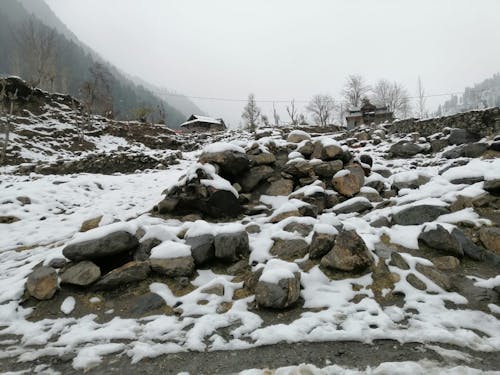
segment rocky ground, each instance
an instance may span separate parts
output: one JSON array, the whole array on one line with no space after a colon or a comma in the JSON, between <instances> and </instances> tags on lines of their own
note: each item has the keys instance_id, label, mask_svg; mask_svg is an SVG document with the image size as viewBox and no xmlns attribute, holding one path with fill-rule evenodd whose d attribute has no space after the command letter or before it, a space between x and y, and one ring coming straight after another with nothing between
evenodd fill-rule
<instances>
[{"instance_id":1,"label":"rocky ground","mask_svg":"<svg viewBox=\"0 0 500 375\"><path fill-rule=\"evenodd\" d=\"M0 186L0 270L0 368L4 371L52 372L181 373L232 373L250 369L247 373L265 373L262 369L309 363L303 368L282 368L276 373L355 373L377 368L379 372L434 373L478 373L500 369L498 354L500 347L500 143L495 128L488 134L471 133L466 130L445 128L430 136L398 133L394 125L387 124L350 131L321 132L286 129L261 129L256 134L230 133L206 137L206 143L175 155L176 162L153 170L148 166L129 174L47 174L35 169L28 175L21 175L17 166L4 168ZM51 163L47 161L37 165L41 170Z\"/></svg>"}]
</instances>

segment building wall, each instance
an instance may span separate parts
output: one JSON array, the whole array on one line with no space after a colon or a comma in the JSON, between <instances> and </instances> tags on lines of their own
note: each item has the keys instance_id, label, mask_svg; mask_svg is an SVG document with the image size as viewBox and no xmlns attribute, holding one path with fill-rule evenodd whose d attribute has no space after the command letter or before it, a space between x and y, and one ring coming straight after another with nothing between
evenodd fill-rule
<instances>
[{"instance_id":1,"label":"building wall","mask_svg":"<svg viewBox=\"0 0 500 375\"><path fill-rule=\"evenodd\" d=\"M225 126L218 124L217 124L198 122L199 123L195 123L184 126L181 128L184 132L197 133L204 133L211 132L224 131L226 130Z\"/></svg>"},{"instance_id":2,"label":"building wall","mask_svg":"<svg viewBox=\"0 0 500 375\"><path fill-rule=\"evenodd\" d=\"M435 133L442 131L446 128L457 128L466 129L470 132L486 136L500 133L500 108L496 107L483 110L471 111L443 117L422 120L414 119L408 119L396 121L390 126L390 133L407 133L418 132L423 136L429 136Z\"/></svg>"}]
</instances>

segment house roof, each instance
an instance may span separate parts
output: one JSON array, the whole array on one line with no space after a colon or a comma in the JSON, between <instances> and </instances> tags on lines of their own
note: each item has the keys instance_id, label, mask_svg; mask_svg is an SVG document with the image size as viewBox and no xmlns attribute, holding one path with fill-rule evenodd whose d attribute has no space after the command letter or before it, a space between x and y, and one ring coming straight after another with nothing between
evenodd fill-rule
<instances>
[{"instance_id":1,"label":"house roof","mask_svg":"<svg viewBox=\"0 0 500 375\"><path fill-rule=\"evenodd\" d=\"M195 123L200 122L216 124L223 125L223 120L221 119L217 119L210 117L207 116L195 115L194 114L189 117L188 121L184 122L179 126L184 126Z\"/></svg>"}]
</instances>

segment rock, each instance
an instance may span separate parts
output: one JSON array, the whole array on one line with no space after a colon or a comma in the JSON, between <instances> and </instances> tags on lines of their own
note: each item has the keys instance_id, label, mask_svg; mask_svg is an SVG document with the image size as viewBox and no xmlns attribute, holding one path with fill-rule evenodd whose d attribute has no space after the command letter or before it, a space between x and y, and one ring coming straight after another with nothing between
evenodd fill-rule
<instances>
[{"instance_id":1,"label":"rock","mask_svg":"<svg viewBox=\"0 0 500 375\"><path fill-rule=\"evenodd\" d=\"M293 181L288 179L279 179L281 180L273 181L270 186L266 191L266 195L277 196L287 196L293 192Z\"/></svg>"},{"instance_id":2,"label":"rock","mask_svg":"<svg viewBox=\"0 0 500 375\"><path fill-rule=\"evenodd\" d=\"M406 141L400 141L391 146L389 152L393 157L409 158L419 153L423 152L423 148L416 144L412 142Z\"/></svg>"},{"instance_id":3,"label":"rock","mask_svg":"<svg viewBox=\"0 0 500 375\"><path fill-rule=\"evenodd\" d=\"M230 275L237 275L242 273L249 269L248 261L244 259L241 260L233 264L227 268L227 273Z\"/></svg>"},{"instance_id":4,"label":"rock","mask_svg":"<svg viewBox=\"0 0 500 375\"><path fill-rule=\"evenodd\" d=\"M481 137L480 135L473 133L472 133L465 129L452 129L448 138L448 143L451 145L459 145L467 143L471 143L479 141Z\"/></svg>"},{"instance_id":5,"label":"rock","mask_svg":"<svg viewBox=\"0 0 500 375\"><path fill-rule=\"evenodd\" d=\"M276 162L276 158L274 154L265 152L260 154L254 155L249 155L249 157L251 164L256 165L268 165L273 164Z\"/></svg>"},{"instance_id":6,"label":"rock","mask_svg":"<svg viewBox=\"0 0 500 375\"><path fill-rule=\"evenodd\" d=\"M189 237L185 238L185 243L191 247L191 254L193 258L196 265L200 265L215 258L214 236L211 234L205 234L197 236Z\"/></svg>"},{"instance_id":7,"label":"rock","mask_svg":"<svg viewBox=\"0 0 500 375\"><path fill-rule=\"evenodd\" d=\"M393 251L391 254L390 262L389 265L395 266L403 270L407 270L411 268L409 266L408 264L401 255L397 252Z\"/></svg>"},{"instance_id":8,"label":"rock","mask_svg":"<svg viewBox=\"0 0 500 375\"><path fill-rule=\"evenodd\" d=\"M336 159L342 157L343 150L341 146L337 145L329 144L331 145L327 145L322 148L321 159L325 161Z\"/></svg>"},{"instance_id":9,"label":"rock","mask_svg":"<svg viewBox=\"0 0 500 375\"><path fill-rule=\"evenodd\" d=\"M61 283L63 283L81 286L86 286L92 284L100 278L101 274L100 268L97 265L90 261L82 261L75 264L71 264L61 272L60 277L61 279Z\"/></svg>"},{"instance_id":10,"label":"rock","mask_svg":"<svg viewBox=\"0 0 500 375\"><path fill-rule=\"evenodd\" d=\"M446 271L453 270L459 267L460 265L460 261L458 258L451 256L440 256L442 257L437 257L432 259L432 263L434 264L437 269Z\"/></svg>"},{"instance_id":11,"label":"rock","mask_svg":"<svg viewBox=\"0 0 500 375\"><path fill-rule=\"evenodd\" d=\"M372 265L372 283L370 287L374 294L374 296L377 302L382 303L389 301L392 297L392 291L395 285L395 282L399 281L399 275L396 273L391 273L383 258L379 258L378 262Z\"/></svg>"},{"instance_id":12,"label":"rock","mask_svg":"<svg viewBox=\"0 0 500 375\"><path fill-rule=\"evenodd\" d=\"M422 185L427 184L430 180L430 178L424 175L418 175L418 177L407 180L403 180L399 181L397 180L392 183L392 188L396 189L398 191L402 189L416 189Z\"/></svg>"},{"instance_id":13,"label":"rock","mask_svg":"<svg viewBox=\"0 0 500 375\"><path fill-rule=\"evenodd\" d=\"M362 154L359 159L361 163L368 165L371 168L373 165L373 160L371 156L367 154Z\"/></svg>"},{"instance_id":14,"label":"rock","mask_svg":"<svg viewBox=\"0 0 500 375\"><path fill-rule=\"evenodd\" d=\"M313 172L313 164L309 163L309 161L298 159L293 159L286 164L285 164L283 168L283 172L297 178L304 177L310 177Z\"/></svg>"},{"instance_id":15,"label":"rock","mask_svg":"<svg viewBox=\"0 0 500 375\"><path fill-rule=\"evenodd\" d=\"M365 211L369 210L373 208L373 206L367 198L363 197L356 197L347 200L333 207L333 211L337 214L357 213L361 213Z\"/></svg>"},{"instance_id":16,"label":"rock","mask_svg":"<svg viewBox=\"0 0 500 375\"><path fill-rule=\"evenodd\" d=\"M183 256L185 257L180 257L164 259L150 259L150 265L152 270L160 274L164 275L168 277L172 277L191 276L194 272L195 265L194 264L194 260L192 256Z\"/></svg>"},{"instance_id":17,"label":"rock","mask_svg":"<svg viewBox=\"0 0 500 375\"><path fill-rule=\"evenodd\" d=\"M73 261L88 260L92 260L96 259L133 251L140 245L136 237L125 231L117 231L100 238L89 240L68 245L63 250L63 255L67 258Z\"/></svg>"},{"instance_id":18,"label":"rock","mask_svg":"<svg viewBox=\"0 0 500 375\"><path fill-rule=\"evenodd\" d=\"M142 315L147 313L161 308L166 305L165 300L157 294L149 292L145 294L134 298L130 302L131 306L132 304L131 313L135 314Z\"/></svg>"},{"instance_id":19,"label":"rock","mask_svg":"<svg viewBox=\"0 0 500 375\"><path fill-rule=\"evenodd\" d=\"M436 153L441 151L448 146L448 140L444 139L435 139L430 141L431 148L431 152Z\"/></svg>"},{"instance_id":20,"label":"rock","mask_svg":"<svg viewBox=\"0 0 500 375\"><path fill-rule=\"evenodd\" d=\"M313 169L315 174L323 178L330 178L343 168L343 162L340 160L332 160L334 161L324 162L318 163L313 165Z\"/></svg>"},{"instance_id":21,"label":"rock","mask_svg":"<svg viewBox=\"0 0 500 375\"><path fill-rule=\"evenodd\" d=\"M57 290L57 285L58 279L56 271L52 267L43 266L37 268L30 273L27 279L26 286L29 295L39 300L47 300L53 297Z\"/></svg>"},{"instance_id":22,"label":"rock","mask_svg":"<svg viewBox=\"0 0 500 375\"><path fill-rule=\"evenodd\" d=\"M223 296L224 294L224 286L221 284L216 284L210 287L207 287L201 290L201 292L207 294L211 294L219 296Z\"/></svg>"},{"instance_id":23,"label":"rock","mask_svg":"<svg viewBox=\"0 0 500 375\"><path fill-rule=\"evenodd\" d=\"M496 253L500 255L500 228L496 227L488 227L484 228L481 228L479 232L480 239L482 243L487 249Z\"/></svg>"},{"instance_id":24,"label":"rock","mask_svg":"<svg viewBox=\"0 0 500 375\"><path fill-rule=\"evenodd\" d=\"M152 238L142 241L137 249L134 254L134 260L139 261L145 261L149 259L151 251L151 249L161 244L162 241L159 240L155 238Z\"/></svg>"},{"instance_id":25,"label":"rock","mask_svg":"<svg viewBox=\"0 0 500 375\"><path fill-rule=\"evenodd\" d=\"M49 261L48 266L54 268L54 269L58 269L62 268L67 264L67 260L64 258L54 258Z\"/></svg>"},{"instance_id":26,"label":"rock","mask_svg":"<svg viewBox=\"0 0 500 375\"><path fill-rule=\"evenodd\" d=\"M290 239L292 240L275 239L270 251L271 254L285 260L294 260L299 258L303 258L307 254L309 246L306 241L301 239Z\"/></svg>"},{"instance_id":27,"label":"rock","mask_svg":"<svg viewBox=\"0 0 500 375\"><path fill-rule=\"evenodd\" d=\"M297 149L297 152L301 153L303 156L307 158L310 157L314 150L314 148L313 144L309 141L302 146Z\"/></svg>"},{"instance_id":28,"label":"rock","mask_svg":"<svg viewBox=\"0 0 500 375\"><path fill-rule=\"evenodd\" d=\"M318 232L315 231L313 234L311 243L309 247L309 257L312 259L318 259L322 257L330 251L334 247L335 239L336 235Z\"/></svg>"},{"instance_id":29,"label":"rock","mask_svg":"<svg viewBox=\"0 0 500 375\"><path fill-rule=\"evenodd\" d=\"M493 180L488 180L484 182L484 184L483 189L487 191L492 194L496 194L496 195L500 194L500 179L495 179Z\"/></svg>"},{"instance_id":30,"label":"rock","mask_svg":"<svg viewBox=\"0 0 500 375\"><path fill-rule=\"evenodd\" d=\"M203 153L198 160L202 163L208 163L217 164L220 168L222 175L229 176L239 176L249 168L250 161L247 155L239 152L229 150L225 151L212 153Z\"/></svg>"},{"instance_id":31,"label":"rock","mask_svg":"<svg viewBox=\"0 0 500 375\"><path fill-rule=\"evenodd\" d=\"M273 223L277 223L287 218L292 217L298 217L302 216L299 210L292 210L284 212L278 214L271 217L270 222Z\"/></svg>"},{"instance_id":32,"label":"rock","mask_svg":"<svg viewBox=\"0 0 500 375\"><path fill-rule=\"evenodd\" d=\"M418 225L436 220L439 216L444 215L449 213L449 210L445 208L440 206L426 205L419 205L406 208L392 215L392 220L393 224L406 225Z\"/></svg>"},{"instance_id":33,"label":"rock","mask_svg":"<svg viewBox=\"0 0 500 375\"><path fill-rule=\"evenodd\" d=\"M80 232L85 232L89 230L94 229L98 227L100 222L102 218L102 215L99 216L91 219L86 220L82 223L80 228Z\"/></svg>"},{"instance_id":34,"label":"rock","mask_svg":"<svg viewBox=\"0 0 500 375\"><path fill-rule=\"evenodd\" d=\"M248 234L246 231L239 231L241 232L225 233L220 233L215 236L214 244L215 246L215 257L224 260L233 262L237 261L242 258L248 256L250 251L249 247L249 243Z\"/></svg>"},{"instance_id":35,"label":"rock","mask_svg":"<svg viewBox=\"0 0 500 375\"><path fill-rule=\"evenodd\" d=\"M266 165L262 165L260 166L254 167L245 173L243 177L238 181L241 186L243 192L250 192L262 181L273 175L274 169Z\"/></svg>"},{"instance_id":36,"label":"rock","mask_svg":"<svg viewBox=\"0 0 500 375\"><path fill-rule=\"evenodd\" d=\"M250 224L244 229L248 232L246 233L253 234L260 233L261 231L261 229L259 225L257 224Z\"/></svg>"},{"instance_id":37,"label":"rock","mask_svg":"<svg viewBox=\"0 0 500 375\"><path fill-rule=\"evenodd\" d=\"M359 193L361 186L359 183L359 179L352 173L347 171L349 173L343 173L343 171L340 171L333 177L332 182L333 188L339 193L345 196L350 197L354 196L355 194Z\"/></svg>"},{"instance_id":38,"label":"rock","mask_svg":"<svg viewBox=\"0 0 500 375\"><path fill-rule=\"evenodd\" d=\"M19 196L15 198L17 199L15 200L18 200L24 207L24 205L28 205L31 204L31 199L29 197L25 196Z\"/></svg>"},{"instance_id":39,"label":"rock","mask_svg":"<svg viewBox=\"0 0 500 375\"><path fill-rule=\"evenodd\" d=\"M480 261L485 259L486 251L478 246L471 240L467 237L465 235L462 231L457 228L454 228L451 233L451 235L459 244L462 249L463 253L472 259Z\"/></svg>"},{"instance_id":40,"label":"rock","mask_svg":"<svg viewBox=\"0 0 500 375\"><path fill-rule=\"evenodd\" d=\"M272 283L259 280L256 285L255 290L255 298L258 305L264 307L278 309L282 309L290 306L296 302L300 295L300 273L295 271L293 278L282 278L276 283Z\"/></svg>"},{"instance_id":41,"label":"rock","mask_svg":"<svg viewBox=\"0 0 500 375\"><path fill-rule=\"evenodd\" d=\"M7 215L5 216L0 216L0 224L11 224L15 222L19 221L21 220L17 217L11 215Z\"/></svg>"},{"instance_id":42,"label":"rock","mask_svg":"<svg viewBox=\"0 0 500 375\"><path fill-rule=\"evenodd\" d=\"M127 284L144 280L148 277L150 270L149 262L143 261L132 261L122 266L111 271L102 277L92 288L95 290L110 290L127 285Z\"/></svg>"},{"instance_id":43,"label":"rock","mask_svg":"<svg viewBox=\"0 0 500 375\"><path fill-rule=\"evenodd\" d=\"M426 290L427 287L425 283L421 280L414 274L413 273L409 273L406 278L407 282L411 285L417 289L422 290Z\"/></svg>"},{"instance_id":44,"label":"rock","mask_svg":"<svg viewBox=\"0 0 500 375\"><path fill-rule=\"evenodd\" d=\"M479 157L488 150L488 144L484 143L473 143L471 144L465 144L454 148L443 153L443 157L449 159L453 159L461 157L475 158Z\"/></svg>"},{"instance_id":45,"label":"rock","mask_svg":"<svg viewBox=\"0 0 500 375\"><path fill-rule=\"evenodd\" d=\"M353 163L345 166L345 169L349 171L357 178L359 186L361 187L364 185L365 179L365 172L363 168L358 164L357 163Z\"/></svg>"},{"instance_id":46,"label":"rock","mask_svg":"<svg viewBox=\"0 0 500 375\"><path fill-rule=\"evenodd\" d=\"M459 241L453 236L441 225L437 224L435 229L426 230L429 228L424 227L424 231L421 232L418 238L418 242L422 242L431 248L442 251L451 255L459 257L463 257L464 254L463 249Z\"/></svg>"},{"instance_id":47,"label":"rock","mask_svg":"<svg viewBox=\"0 0 500 375\"><path fill-rule=\"evenodd\" d=\"M354 231L349 231L343 230L337 235L333 249L324 256L321 261L321 265L330 268L339 269L345 271L361 271L370 266L373 262L373 258L361 237Z\"/></svg>"},{"instance_id":48,"label":"rock","mask_svg":"<svg viewBox=\"0 0 500 375\"><path fill-rule=\"evenodd\" d=\"M283 230L290 232L296 232L300 234L301 236L305 237L310 233L313 228L313 225L300 223L296 222L291 222L284 227Z\"/></svg>"},{"instance_id":49,"label":"rock","mask_svg":"<svg viewBox=\"0 0 500 375\"><path fill-rule=\"evenodd\" d=\"M311 139L310 135L303 131L297 130L293 130L295 131L290 132L287 138L287 141L293 143L299 143L305 140L309 140Z\"/></svg>"},{"instance_id":50,"label":"rock","mask_svg":"<svg viewBox=\"0 0 500 375\"><path fill-rule=\"evenodd\" d=\"M158 212L161 214L167 214L174 211L176 207L179 202L179 199L168 197L167 197L158 203Z\"/></svg>"},{"instance_id":51,"label":"rock","mask_svg":"<svg viewBox=\"0 0 500 375\"><path fill-rule=\"evenodd\" d=\"M451 283L449 279L445 274L433 267L424 265L417 263L416 270L418 271L428 278L440 287L445 290L450 291L452 287Z\"/></svg>"},{"instance_id":52,"label":"rock","mask_svg":"<svg viewBox=\"0 0 500 375\"><path fill-rule=\"evenodd\" d=\"M391 224L389 219L385 216L382 216L371 222L370 223L371 226L375 228L390 227Z\"/></svg>"}]
</instances>

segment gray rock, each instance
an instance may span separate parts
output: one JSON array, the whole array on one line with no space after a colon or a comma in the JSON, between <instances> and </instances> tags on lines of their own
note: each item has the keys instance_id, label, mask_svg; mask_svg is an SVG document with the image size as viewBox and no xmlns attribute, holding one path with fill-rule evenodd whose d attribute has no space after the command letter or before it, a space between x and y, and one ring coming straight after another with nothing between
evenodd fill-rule
<instances>
[{"instance_id":1,"label":"gray rock","mask_svg":"<svg viewBox=\"0 0 500 375\"><path fill-rule=\"evenodd\" d=\"M277 196L284 195L282 196L287 196L293 192L293 181L288 179L279 179L281 180L273 181L270 186L266 191L266 195Z\"/></svg>"},{"instance_id":2,"label":"gray rock","mask_svg":"<svg viewBox=\"0 0 500 375\"><path fill-rule=\"evenodd\" d=\"M407 270L410 269L409 265L399 253L395 251L394 250L391 254L389 265L395 266L403 270Z\"/></svg>"},{"instance_id":3,"label":"gray rock","mask_svg":"<svg viewBox=\"0 0 500 375\"><path fill-rule=\"evenodd\" d=\"M221 284L216 284L210 287L207 287L201 290L202 293L211 294L219 296L223 296L224 294L224 286Z\"/></svg>"},{"instance_id":4,"label":"gray rock","mask_svg":"<svg viewBox=\"0 0 500 375\"><path fill-rule=\"evenodd\" d=\"M135 314L142 315L147 313L161 308L166 305L165 300L158 295L154 293L149 292L145 294L134 298L129 302L132 306L131 313Z\"/></svg>"},{"instance_id":5,"label":"gray rock","mask_svg":"<svg viewBox=\"0 0 500 375\"><path fill-rule=\"evenodd\" d=\"M186 237L184 242L191 247L191 254L193 258L196 265L200 265L215 258L214 236L210 234L198 235L200 236Z\"/></svg>"},{"instance_id":6,"label":"gray rock","mask_svg":"<svg viewBox=\"0 0 500 375\"><path fill-rule=\"evenodd\" d=\"M459 257L463 257L464 253L463 249L460 243L455 236L453 236L442 226L438 224L435 229L430 230L421 232L418 238L418 242L422 242L431 248L447 253L451 255Z\"/></svg>"},{"instance_id":7,"label":"gray rock","mask_svg":"<svg viewBox=\"0 0 500 375\"><path fill-rule=\"evenodd\" d=\"M282 279L276 284L262 281L258 281L255 288L255 298L258 305L269 308L282 309L290 306L296 302L300 295L300 273L294 273L295 278L290 278Z\"/></svg>"},{"instance_id":8,"label":"gray rock","mask_svg":"<svg viewBox=\"0 0 500 375\"><path fill-rule=\"evenodd\" d=\"M270 251L271 254L285 260L292 260L302 258L307 254L309 246L308 246L307 242L301 239L290 239L292 240L275 239Z\"/></svg>"},{"instance_id":9,"label":"gray rock","mask_svg":"<svg viewBox=\"0 0 500 375\"><path fill-rule=\"evenodd\" d=\"M418 145L412 142L406 141L401 141L391 146L389 151L392 156L395 157L407 158L415 155L424 151L424 149Z\"/></svg>"},{"instance_id":10,"label":"gray rock","mask_svg":"<svg viewBox=\"0 0 500 375\"><path fill-rule=\"evenodd\" d=\"M321 263L325 267L337 269L345 271L361 271L369 267L374 261L372 256L361 237L354 231L350 231L342 230L336 238L334 248L322 258Z\"/></svg>"},{"instance_id":11,"label":"gray rock","mask_svg":"<svg viewBox=\"0 0 500 375\"><path fill-rule=\"evenodd\" d=\"M30 273L27 279L26 288L29 294L33 297L39 300L47 300L53 297L57 290L57 285L58 279L56 271L52 267L43 266L37 268Z\"/></svg>"},{"instance_id":12,"label":"gray rock","mask_svg":"<svg viewBox=\"0 0 500 375\"><path fill-rule=\"evenodd\" d=\"M369 166L370 167L374 166L373 165L373 160L371 156L367 154L362 154L359 158L360 162Z\"/></svg>"},{"instance_id":13,"label":"gray rock","mask_svg":"<svg viewBox=\"0 0 500 375\"><path fill-rule=\"evenodd\" d=\"M168 277L172 277L191 276L194 272L195 267L194 260L192 256L184 256L186 257L181 257L165 259L150 259L150 265L152 270L160 274L164 275Z\"/></svg>"},{"instance_id":14,"label":"gray rock","mask_svg":"<svg viewBox=\"0 0 500 375\"><path fill-rule=\"evenodd\" d=\"M357 213L361 213L368 210L372 209L373 207L369 200L363 197L356 197L345 201L338 205L333 207L333 211L337 214Z\"/></svg>"},{"instance_id":15,"label":"gray rock","mask_svg":"<svg viewBox=\"0 0 500 375\"><path fill-rule=\"evenodd\" d=\"M496 227L486 227L479 230L480 239L483 244L487 249L496 253L500 255L500 228Z\"/></svg>"},{"instance_id":16,"label":"gray rock","mask_svg":"<svg viewBox=\"0 0 500 375\"><path fill-rule=\"evenodd\" d=\"M452 287L451 282L447 275L446 275L432 266L428 266L418 263L416 266L416 270L418 271L431 280L440 287L445 290L450 291Z\"/></svg>"},{"instance_id":17,"label":"gray rock","mask_svg":"<svg viewBox=\"0 0 500 375\"><path fill-rule=\"evenodd\" d=\"M500 179L493 179L495 180L491 180L485 181L483 189L487 191L492 194L500 194Z\"/></svg>"},{"instance_id":18,"label":"gray rock","mask_svg":"<svg viewBox=\"0 0 500 375\"><path fill-rule=\"evenodd\" d=\"M75 264L70 265L62 271L60 275L61 283L63 283L81 286L86 286L92 284L100 278L101 274L100 268L91 261L82 261Z\"/></svg>"},{"instance_id":19,"label":"gray rock","mask_svg":"<svg viewBox=\"0 0 500 375\"><path fill-rule=\"evenodd\" d=\"M49 261L48 266L54 268L54 269L58 269L62 268L67 264L67 260L64 258L54 258Z\"/></svg>"},{"instance_id":20,"label":"gray rock","mask_svg":"<svg viewBox=\"0 0 500 375\"><path fill-rule=\"evenodd\" d=\"M360 185L359 180L353 173L349 173L349 174L341 176L333 177L332 179L332 183L334 190L343 195L349 197L353 196L359 192L362 185Z\"/></svg>"},{"instance_id":21,"label":"gray rock","mask_svg":"<svg viewBox=\"0 0 500 375\"><path fill-rule=\"evenodd\" d=\"M102 277L98 282L93 285L92 289L97 290L111 290L132 283L144 280L150 275L150 269L149 262L142 262L132 261L124 265L111 271Z\"/></svg>"},{"instance_id":22,"label":"gray rock","mask_svg":"<svg viewBox=\"0 0 500 375\"><path fill-rule=\"evenodd\" d=\"M448 138L448 143L451 145L459 145L467 143L471 143L479 141L481 137L478 134L472 133L465 129L452 129Z\"/></svg>"},{"instance_id":23,"label":"gray rock","mask_svg":"<svg viewBox=\"0 0 500 375\"><path fill-rule=\"evenodd\" d=\"M426 290L427 287L425 283L421 280L414 274L413 273L409 273L406 278L407 282L411 285L417 289L422 290Z\"/></svg>"},{"instance_id":24,"label":"gray rock","mask_svg":"<svg viewBox=\"0 0 500 375\"><path fill-rule=\"evenodd\" d=\"M334 177L332 176L343 168L343 162L340 160L332 160L334 161L323 162L315 164L314 163L313 169L315 174L323 178L329 178Z\"/></svg>"},{"instance_id":25,"label":"gray rock","mask_svg":"<svg viewBox=\"0 0 500 375\"><path fill-rule=\"evenodd\" d=\"M137 249L134 254L134 260L139 261L145 261L149 259L151 251L151 249L161 244L161 241L155 238L151 238L143 241L142 241Z\"/></svg>"},{"instance_id":26,"label":"gray rock","mask_svg":"<svg viewBox=\"0 0 500 375\"><path fill-rule=\"evenodd\" d=\"M318 259L322 257L330 251L333 247L335 243L335 235L327 234L326 233L314 232L311 243L309 247L309 255L311 259Z\"/></svg>"},{"instance_id":27,"label":"gray rock","mask_svg":"<svg viewBox=\"0 0 500 375\"><path fill-rule=\"evenodd\" d=\"M474 143L470 144L466 144L459 146L452 149L443 153L443 157L448 159L452 159L462 157L475 158L479 157L488 150L488 144L484 143Z\"/></svg>"},{"instance_id":28,"label":"gray rock","mask_svg":"<svg viewBox=\"0 0 500 375\"><path fill-rule=\"evenodd\" d=\"M432 263L434 264L437 269L446 271L453 270L459 267L460 265L460 261L458 258L451 256L440 256L442 257L437 257L432 259Z\"/></svg>"},{"instance_id":29,"label":"gray rock","mask_svg":"<svg viewBox=\"0 0 500 375\"><path fill-rule=\"evenodd\" d=\"M265 165L274 164L276 160L276 158L273 153L269 153L265 152L267 153L262 153L255 155L249 155L249 158L252 164L257 165Z\"/></svg>"},{"instance_id":30,"label":"gray rock","mask_svg":"<svg viewBox=\"0 0 500 375\"><path fill-rule=\"evenodd\" d=\"M132 252L140 245L136 237L129 233L124 231L117 231L100 238L76 243L66 246L63 250L63 255L67 258L73 261L92 260L128 252Z\"/></svg>"},{"instance_id":31,"label":"gray rock","mask_svg":"<svg viewBox=\"0 0 500 375\"><path fill-rule=\"evenodd\" d=\"M297 149L297 152L301 153L304 157L310 157L314 150L314 148L313 144L309 141L304 144L304 145Z\"/></svg>"},{"instance_id":32,"label":"gray rock","mask_svg":"<svg viewBox=\"0 0 500 375\"><path fill-rule=\"evenodd\" d=\"M273 175L274 171L272 167L266 165L257 166L252 168L247 172L243 176L239 181L243 192L250 192L262 181Z\"/></svg>"},{"instance_id":33,"label":"gray rock","mask_svg":"<svg viewBox=\"0 0 500 375\"><path fill-rule=\"evenodd\" d=\"M457 228L454 228L451 233L451 235L459 244L462 249L464 254L468 256L469 258L480 261L485 259L485 250L478 246L471 240L467 237L465 235L462 231Z\"/></svg>"},{"instance_id":34,"label":"gray rock","mask_svg":"<svg viewBox=\"0 0 500 375\"><path fill-rule=\"evenodd\" d=\"M408 188L409 189L416 189L422 185L427 184L430 180L430 178L426 176L422 175L418 175L418 177L407 181L401 181L395 182L392 184L392 188L396 189L397 191Z\"/></svg>"},{"instance_id":35,"label":"gray rock","mask_svg":"<svg viewBox=\"0 0 500 375\"><path fill-rule=\"evenodd\" d=\"M207 153L203 153L200 157L199 161L202 163L209 163L216 164L220 167L222 175L231 176L238 176L249 169L250 161L247 155L239 152L231 151L221 151L223 152Z\"/></svg>"},{"instance_id":36,"label":"gray rock","mask_svg":"<svg viewBox=\"0 0 500 375\"><path fill-rule=\"evenodd\" d=\"M312 225L295 222L291 222L284 227L283 230L290 232L296 232L305 237L310 233L313 227Z\"/></svg>"},{"instance_id":37,"label":"gray rock","mask_svg":"<svg viewBox=\"0 0 500 375\"><path fill-rule=\"evenodd\" d=\"M309 161L305 160L299 160L297 161L293 161L288 163L284 165L283 170L285 173L298 178L303 177L308 177L312 174L313 170L313 164L309 163Z\"/></svg>"},{"instance_id":38,"label":"gray rock","mask_svg":"<svg viewBox=\"0 0 500 375\"><path fill-rule=\"evenodd\" d=\"M214 244L215 246L215 257L224 260L233 262L237 261L242 258L248 256L250 251L249 247L249 243L248 234L246 231L239 231L241 232L225 233L220 233L215 236Z\"/></svg>"},{"instance_id":39,"label":"gray rock","mask_svg":"<svg viewBox=\"0 0 500 375\"><path fill-rule=\"evenodd\" d=\"M392 220L393 224L406 225L418 225L436 220L440 216L449 213L449 210L445 208L440 206L426 205L420 205L418 206L412 206L404 209L392 215Z\"/></svg>"}]
</instances>

